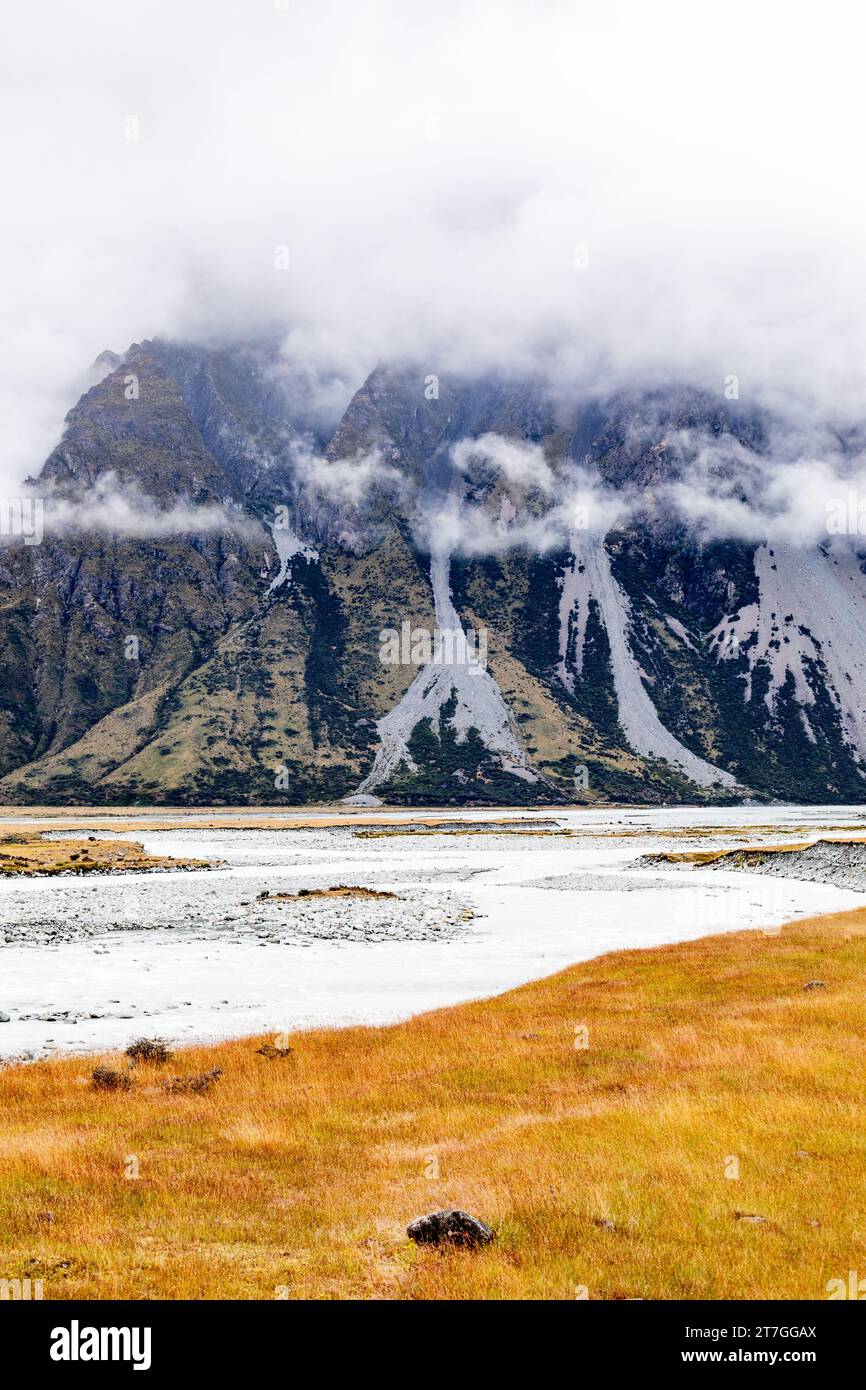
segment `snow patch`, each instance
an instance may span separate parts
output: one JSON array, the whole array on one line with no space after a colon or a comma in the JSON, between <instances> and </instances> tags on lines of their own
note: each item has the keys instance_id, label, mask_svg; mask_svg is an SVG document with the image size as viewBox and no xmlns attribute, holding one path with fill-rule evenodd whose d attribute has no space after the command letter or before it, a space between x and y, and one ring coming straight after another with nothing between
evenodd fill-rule
<instances>
[{"instance_id":1,"label":"snow patch","mask_svg":"<svg viewBox=\"0 0 866 1390\"><path fill-rule=\"evenodd\" d=\"M752 674L758 665L769 670L770 682L764 698L770 713L775 711L778 695L789 674L793 678L795 699L804 707L815 705L814 681L821 681L837 710L846 743L861 757L866 758L866 581L855 554L846 548L805 550L788 545L760 545L755 552L754 562L760 598L721 621L708 636L718 660L747 658L749 667L744 694L746 703L752 699ZM807 735L812 731L804 709L802 715Z\"/></svg>"},{"instance_id":2,"label":"snow patch","mask_svg":"<svg viewBox=\"0 0 866 1390\"><path fill-rule=\"evenodd\" d=\"M736 779L729 773L715 767L686 748L665 728L643 683L641 668L629 646L630 608L627 596L613 575L603 540L589 539L576 533L572 538L573 554L571 567L564 575L560 605L560 676L569 691L574 689L574 673L581 675L590 598L595 598L607 633L620 722L630 747L642 757L663 758L699 786L737 787Z\"/></svg>"},{"instance_id":3,"label":"snow patch","mask_svg":"<svg viewBox=\"0 0 866 1390\"><path fill-rule=\"evenodd\" d=\"M665 622L668 627L684 644L691 651L696 653L696 649L684 625L677 619L671 615L665 615Z\"/></svg>"},{"instance_id":4,"label":"snow patch","mask_svg":"<svg viewBox=\"0 0 866 1390\"><path fill-rule=\"evenodd\" d=\"M428 717L438 729L440 712L456 691L457 704L450 721L459 742L464 742L470 728L476 728L487 750L498 757L504 771L533 784L540 779L530 767L512 726L511 715L494 678L477 660L474 647L470 646L453 605L450 587L450 555L442 550L431 554L431 574L440 659L443 652L453 659L432 661L423 666L396 706L376 724L379 743L372 770L357 789L364 794L387 782L402 764L417 772L407 744L416 725Z\"/></svg>"},{"instance_id":5,"label":"snow patch","mask_svg":"<svg viewBox=\"0 0 866 1390\"><path fill-rule=\"evenodd\" d=\"M271 593L285 584L291 582L291 572L290 563L292 559L299 555L307 560L315 561L319 559L319 552L307 545L289 528L270 525L271 532L280 562L280 568L277 575L268 586L267 593Z\"/></svg>"}]
</instances>

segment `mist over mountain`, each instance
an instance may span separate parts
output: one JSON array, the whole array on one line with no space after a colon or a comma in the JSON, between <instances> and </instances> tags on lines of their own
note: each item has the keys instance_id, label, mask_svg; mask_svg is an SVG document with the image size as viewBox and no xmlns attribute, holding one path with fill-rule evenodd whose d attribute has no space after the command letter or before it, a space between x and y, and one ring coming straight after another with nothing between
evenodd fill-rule
<instances>
[{"instance_id":1,"label":"mist over mountain","mask_svg":"<svg viewBox=\"0 0 866 1390\"><path fill-rule=\"evenodd\" d=\"M534 379L571 409L577 392L599 396L688 382L718 396L729 376L738 378L740 400L810 434L816 418L848 430L866 419L866 277L861 249L866 231L866 195L857 176L862 107L858 44L851 41L851 8L831 0L818 15L802 0L778 11L733 0L724 14L675 0L650 7L524 2L392 6L380 0L269 0L249 6L233 0L152 1L145 21L116 26L105 0L54 7L48 26L37 9L17 13L0 56L6 216L0 229L0 261L7 287L0 337L0 488L36 473L58 439L66 410L87 384L87 365L104 347L158 335L215 349L268 338L280 345L273 367L295 384L297 401L329 437L359 386L377 363L418 363L424 375Z\"/></svg>"},{"instance_id":2,"label":"mist over mountain","mask_svg":"<svg viewBox=\"0 0 866 1390\"><path fill-rule=\"evenodd\" d=\"M410 804L776 799L851 800L862 794L866 751L866 584L853 535L830 533L825 489L803 497L797 453L785 464L776 416L683 382L600 395L496 373L436 379L416 363L376 367L359 386L333 429L311 408L307 381L285 376L278 345L262 341L214 349L157 338L102 357L97 380L70 411L62 438L26 491L41 506L42 543L6 535L1 546L3 802L279 803L363 796ZM827 469L857 473L856 444L837 436Z\"/></svg>"}]
</instances>

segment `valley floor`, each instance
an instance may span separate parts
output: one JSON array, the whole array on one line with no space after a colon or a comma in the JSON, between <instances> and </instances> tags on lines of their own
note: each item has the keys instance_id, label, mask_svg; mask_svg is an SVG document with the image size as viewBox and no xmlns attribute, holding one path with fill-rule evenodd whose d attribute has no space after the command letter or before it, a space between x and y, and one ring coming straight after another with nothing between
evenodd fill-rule
<instances>
[{"instance_id":1,"label":"valley floor","mask_svg":"<svg viewBox=\"0 0 866 1390\"><path fill-rule=\"evenodd\" d=\"M866 1268L866 1095L863 1084L866 908L791 923L778 933L747 931L602 956L494 998L439 1010L396 1025L297 1033L288 1058L250 1038L184 1051L165 1066L137 1065L129 1092L96 1091L89 1080L96 1058L53 1059L0 1069L0 1220L4 1278L42 1279L45 1298L589 1299L826 1298L828 1282ZM459 1205L494 1226L498 1240L483 1252L421 1250L406 1239L406 1224L421 1212ZM170 1094L162 1079L217 1068L223 1072L208 1094Z\"/></svg>"},{"instance_id":2,"label":"valley floor","mask_svg":"<svg viewBox=\"0 0 866 1390\"><path fill-rule=\"evenodd\" d=\"M505 991L613 950L637 949L747 928L770 931L783 922L861 906L866 877L853 863L841 880L838 865L803 863L794 876L746 873L723 860L702 865L678 862L727 850L750 851L866 833L866 807L595 809L368 813L342 809L310 816L306 809L153 812L134 808L107 817L99 808L75 808L49 815L35 808L1 820L12 872L0 874L0 1062L121 1049L140 1034L167 1036L174 1045L206 1044L258 1034L345 1025L380 1025ZM25 847L39 872L22 872L18 861ZM774 856L794 867L795 853ZM814 843L808 855L830 853Z\"/></svg>"}]
</instances>

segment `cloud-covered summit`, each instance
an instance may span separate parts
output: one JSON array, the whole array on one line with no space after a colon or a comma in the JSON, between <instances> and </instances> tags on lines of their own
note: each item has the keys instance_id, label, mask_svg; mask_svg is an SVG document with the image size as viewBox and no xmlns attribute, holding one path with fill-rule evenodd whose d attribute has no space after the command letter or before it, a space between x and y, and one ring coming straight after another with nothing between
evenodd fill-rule
<instances>
[{"instance_id":1,"label":"cloud-covered summit","mask_svg":"<svg viewBox=\"0 0 866 1390\"><path fill-rule=\"evenodd\" d=\"M1 63L6 207L0 245L7 304L0 341L1 480L6 487L39 470L81 385L79 374L101 348L160 334L210 343L278 332L288 372L303 365L333 419L377 361L419 360L446 385L453 372L538 374L565 393L689 379L721 394L726 378L737 376L741 398L802 422L820 415L842 425L866 417L866 266L866 195L857 173L863 116L858 13L831 0L818 11L799 0L781 14L736 0L720 12L672 0L654 6L557 3L408 4L201 0L120 12L106 0L80 0L75 6L17 10L9 19Z\"/></svg>"}]
</instances>

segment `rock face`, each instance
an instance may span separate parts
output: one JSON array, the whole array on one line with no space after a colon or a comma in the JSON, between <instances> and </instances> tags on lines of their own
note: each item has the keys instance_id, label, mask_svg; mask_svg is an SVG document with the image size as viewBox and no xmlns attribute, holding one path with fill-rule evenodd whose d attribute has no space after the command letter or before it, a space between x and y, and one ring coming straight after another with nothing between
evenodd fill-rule
<instances>
[{"instance_id":1,"label":"rock face","mask_svg":"<svg viewBox=\"0 0 866 1390\"><path fill-rule=\"evenodd\" d=\"M477 1248L490 1244L495 1238L494 1232L480 1220L459 1209L441 1211L416 1218L408 1225L407 1232L409 1238L419 1244L448 1245L464 1248Z\"/></svg>"},{"instance_id":2,"label":"rock face","mask_svg":"<svg viewBox=\"0 0 866 1390\"><path fill-rule=\"evenodd\" d=\"M703 543L656 507L613 515L608 531L550 531L563 475L579 466L610 492L642 496L683 469L676 439L721 441L760 465L766 428L740 408L684 386L556 401L542 384L500 379L443 379L428 400L423 370L378 367L334 417L323 424L308 386L268 344L211 350L153 340L101 358L101 379L72 407L63 437L30 490L45 502L46 532L40 544L0 535L0 804L292 804L340 800L408 805L709 802L741 799L861 802L866 784L866 586L857 556L724 541ZM447 659L383 659L381 634L438 630L449 638ZM506 470L474 443L491 438L537 452L540 468ZM462 660L482 632L487 656L479 673Z\"/></svg>"}]
</instances>

